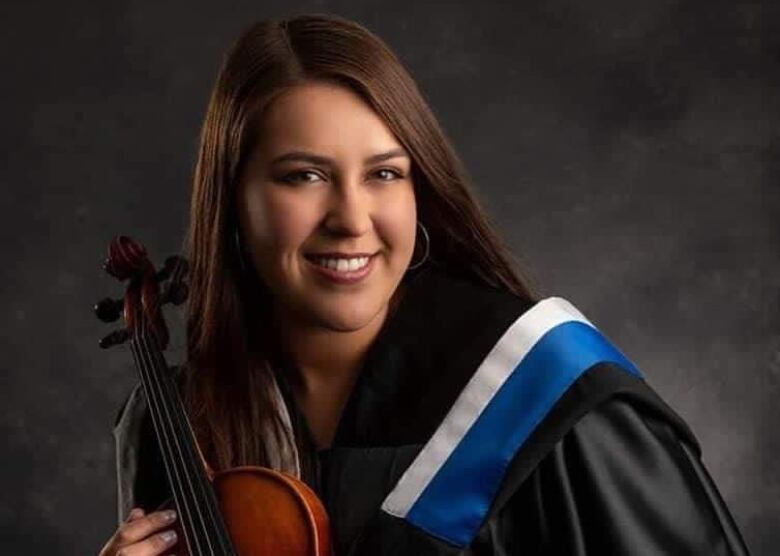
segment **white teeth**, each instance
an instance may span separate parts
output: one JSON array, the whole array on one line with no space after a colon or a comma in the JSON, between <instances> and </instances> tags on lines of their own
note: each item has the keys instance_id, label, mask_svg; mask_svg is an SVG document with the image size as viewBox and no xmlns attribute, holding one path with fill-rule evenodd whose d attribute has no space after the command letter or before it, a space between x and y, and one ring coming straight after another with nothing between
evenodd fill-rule
<instances>
[{"instance_id":1,"label":"white teeth","mask_svg":"<svg viewBox=\"0 0 780 556\"><path fill-rule=\"evenodd\" d=\"M369 257L358 257L360 258L343 259L315 258L316 263L321 266L340 272L353 272L362 268L368 263Z\"/></svg>"}]
</instances>

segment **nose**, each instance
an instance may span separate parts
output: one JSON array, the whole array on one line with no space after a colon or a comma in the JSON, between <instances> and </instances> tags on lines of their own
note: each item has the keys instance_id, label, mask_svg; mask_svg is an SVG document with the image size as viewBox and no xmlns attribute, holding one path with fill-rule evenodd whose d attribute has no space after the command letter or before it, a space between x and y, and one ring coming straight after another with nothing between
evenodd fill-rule
<instances>
[{"instance_id":1,"label":"nose","mask_svg":"<svg viewBox=\"0 0 780 556\"><path fill-rule=\"evenodd\" d=\"M371 216L372 204L368 193L358 179L345 179L339 182L331 191L328 203L328 210L324 224L326 229L335 234L359 236L367 232L372 226Z\"/></svg>"}]
</instances>

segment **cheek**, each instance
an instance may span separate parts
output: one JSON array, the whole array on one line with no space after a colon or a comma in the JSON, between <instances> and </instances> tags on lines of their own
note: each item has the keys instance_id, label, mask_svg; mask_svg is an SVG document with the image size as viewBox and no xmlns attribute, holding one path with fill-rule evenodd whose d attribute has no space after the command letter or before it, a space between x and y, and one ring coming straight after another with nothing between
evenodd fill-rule
<instances>
[{"instance_id":1,"label":"cheek","mask_svg":"<svg viewBox=\"0 0 780 556\"><path fill-rule=\"evenodd\" d=\"M257 256L263 259L276 259L288 252L295 251L310 233L317 217L299 203L295 203L284 195L272 191L268 188L258 188L245 196L246 218L243 227L247 234L247 240L252 244Z\"/></svg>"},{"instance_id":2,"label":"cheek","mask_svg":"<svg viewBox=\"0 0 780 556\"><path fill-rule=\"evenodd\" d=\"M380 208L376 220L378 225L381 229L380 233L385 237L385 241L391 245L395 253L405 258L410 258L414 247L417 215L415 199L411 187L407 191L394 195L392 199L385 199L379 204Z\"/></svg>"}]
</instances>

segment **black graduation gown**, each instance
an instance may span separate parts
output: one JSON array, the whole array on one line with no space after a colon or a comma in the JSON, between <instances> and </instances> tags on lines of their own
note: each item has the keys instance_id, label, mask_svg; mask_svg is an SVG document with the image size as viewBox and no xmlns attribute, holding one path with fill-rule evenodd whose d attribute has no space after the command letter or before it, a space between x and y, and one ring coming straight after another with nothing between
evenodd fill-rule
<instances>
[{"instance_id":1,"label":"black graduation gown","mask_svg":"<svg viewBox=\"0 0 780 556\"><path fill-rule=\"evenodd\" d=\"M684 422L648 386L634 367L600 337L611 357L586 364L561 385L545 406L540 419L527 419L521 402L499 407L494 396L492 422L485 422L481 436L470 435L480 422L475 422L448 457L434 440L448 426L460 427L455 409L466 390L482 395L474 376L485 370L489 353L496 360L497 339L535 306L505 292L479 285L429 264L404 280L408 289L369 351L363 369L344 410L331 446L302 461L302 478L319 494L329 512L336 556L390 555L677 554L733 555L749 553L734 522L701 461L699 444ZM134 504L151 510L170 496L141 391L137 387L123 406L115 425L120 521ZM284 378L285 369L275 369L299 441L311 443L311 437ZM427 486L409 509L409 483L428 475ZM565 339L551 351L564 352L561 367L573 361ZM522 392L537 392L529 382L504 400L522 400ZM429 460L439 458L439 472L432 472ZM581 325L568 331L591 333L592 329Z\"/></svg>"}]
</instances>

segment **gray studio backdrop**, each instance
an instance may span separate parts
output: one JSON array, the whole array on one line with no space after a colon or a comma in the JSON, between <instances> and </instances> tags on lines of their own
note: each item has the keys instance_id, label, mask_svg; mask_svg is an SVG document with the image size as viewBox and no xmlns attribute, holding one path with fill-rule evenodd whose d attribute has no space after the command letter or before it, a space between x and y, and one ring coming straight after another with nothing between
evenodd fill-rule
<instances>
[{"instance_id":1,"label":"gray studio backdrop","mask_svg":"<svg viewBox=\"0 0 780 556\"><path fill-rule=\"evenodd\" d=\"M385 38L412 71L474 179L477 192L517 255L526 260L545 293L569 298L641 368L649 381L688 422L702 443L705 461L755 555L779 553L780 467L780 402L780 260L779 66L780 18L775 3L661 0L532 0L488 3L352 2L298 3L293 11L327 11L354 18ZM189 185L201 119L223 51L250 21L288 13L288 2L4 2L0 7L2 77L2 272L3 438L2 554L94 555L115 526L114 454L110 431L117 409L136 379L128 349L100 352L95 342L110 329L92 317L91 306L99 298L123 290L100 269L110 237L123 232L143 241L157 262L180 248L186 224ZM171 357L181 352L180 336Z\"/></svg>"}]
</instances>

